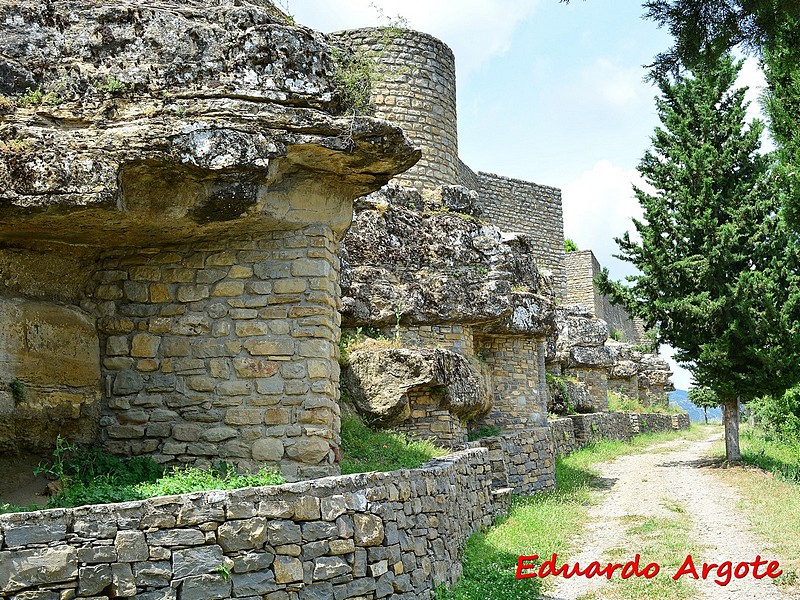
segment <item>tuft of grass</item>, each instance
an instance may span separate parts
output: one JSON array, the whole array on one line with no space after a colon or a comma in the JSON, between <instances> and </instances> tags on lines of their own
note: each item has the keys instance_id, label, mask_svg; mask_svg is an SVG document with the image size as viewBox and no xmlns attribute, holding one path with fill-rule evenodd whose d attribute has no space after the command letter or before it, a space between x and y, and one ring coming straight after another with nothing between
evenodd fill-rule
<instances>
[{"instance_id":1,"label":"tuft of grass","mask_svg":"<svg viewBox=\"0 0 800 600\"><path fill-rule=\"evenodd\" d=\"M404 468L416 468L433 458L447 454L446 450L438 447L429 441L415 441L400 433L383 430L372 430L353 415L343 415L341 425L342 454L341 465L341 474L348 474L375 471L391 471Z\"/></svg>"},{"instance_id":2,"label":"tuft of grass","mask_svg":"<svg viewBox=\"0 0 800 600\"><path fill-rule=\"evenodd\" d=\"M55 89L45 93L41 87L36 88L28 88L22 95L18 97L16 102L18 107L25 108L31 108L43 105L55 106L63 102L63 100Z\"/></svg>"},{"instance_id":3,"label":"tuft of grass","mask_svg":"<svg viewBox=\"0 0 800 600\"><path fill-rule=\"evenodd\" d=\"M475 441L482 438L498 436L501 432L500 427L491 425L485 425L485 424L470 432L469 432L467 437L468 441Z\"/></svg>"},{"instance_id":4,"label":"tuft of grass","mask_svg":"<svg viewBox=\"0 0 800 600\"><path fill-rule=\"evenodd\" d=\"M187 493L197 491L237 489L235 488L278 485L285 483L285 479L275 469L262 467L257 474L247 475L238 474L231 465L224 465L209 469L201 469L193 467L175 468L165 476L152 483L143 483L136 486L136 491L147 497L152 497Z\"/></svg>"},{"instance_id":5,"label":"tuft of grass","mask_svg":"<svg viewBox=\"0 0 800 600\"><path fill-rule=\"evenodd\" d=\"M604 440L563 457L556 458L556 490L527 497L514 497L508 516L487 531L474 534L468 541L463 562L463 576L453 588L439 587L436 591L436 600L516 600L520 598L537 598L543 582L535 578L517 580L515 576L518 556L539 554L538 564L557 552L560 562L569 559L568 552L574 535L582 530L588 519L588 506L598 501L604 488L595 465L612 460L622 455L636 453L649 446L678 439L704 439L708 434L708 428L693 427L687 432L670 432L637 436L630 442Z\"/></svg>"}]
</instances>

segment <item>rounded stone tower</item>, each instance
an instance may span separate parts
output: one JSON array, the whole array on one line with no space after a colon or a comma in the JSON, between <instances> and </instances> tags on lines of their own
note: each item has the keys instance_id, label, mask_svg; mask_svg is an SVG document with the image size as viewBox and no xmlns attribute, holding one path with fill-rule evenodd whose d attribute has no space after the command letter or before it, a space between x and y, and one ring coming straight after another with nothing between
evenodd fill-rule
<instances>
[{"instance_id":1,"label":"rounded stone tower","mask_svg":"<svg viewBox=\"0 0 800 600\"><path fill-rule=\"evenodd\" d=\"M383 67L379 80L373 84L372 96L376 117L383 118L401 126L414 144L422 150L422 157L415 166L395 178L399 183L420 189L457 184L459 168L457 134L455 61L453 51L440 40L428 34L411 30L390 28L364 28L338 32L332 35L355 50L376 58Z\"/></svg>"}]
</instances>

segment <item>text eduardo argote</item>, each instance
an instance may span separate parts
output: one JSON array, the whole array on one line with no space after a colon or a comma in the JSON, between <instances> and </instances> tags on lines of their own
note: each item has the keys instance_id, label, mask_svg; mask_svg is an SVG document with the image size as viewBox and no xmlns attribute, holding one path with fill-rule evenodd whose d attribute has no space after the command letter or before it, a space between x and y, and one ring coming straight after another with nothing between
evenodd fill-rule
<instances>
[{"instance_id":1,"label":"text eduardo argote","mask_svg":"<svg viewBox=\"0 0 800 600\"><path fill-rule=\"evenodd\" d=\"M640 554L625 563L600 563L594 560L584 567L577 563L564 563L558 566L556 552L551 557L538 564L539 555L518 556L516 578L520 579L553 576L560 576L568 579L574 577L584 577L589 578L604 577L610 580L618 571L620 578L642 577L652 580L662 569L656 562L640 566ZM690 553L672 576L673 581L685 576L696 579L711 579L720 586L726 586L734 579L742 579L746 577L757 579L769 578L774 579L783 574L778 561L774 560L770 561L763 559L757 554L754 560L738 562L726 561L716 564L703 562L697 567Z\"/></svg>"}]
</instances>

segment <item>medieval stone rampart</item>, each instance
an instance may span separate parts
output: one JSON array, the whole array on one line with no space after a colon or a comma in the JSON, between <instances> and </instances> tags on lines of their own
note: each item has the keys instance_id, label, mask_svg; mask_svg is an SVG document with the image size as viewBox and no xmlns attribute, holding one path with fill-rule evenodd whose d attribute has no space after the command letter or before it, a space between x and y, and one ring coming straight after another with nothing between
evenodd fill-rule
<instances>
[{"instance_id":1,"label":"medieval stone rampart","mask_svg":"<svg viewBox=\"0 0 800 600\"><path fill-rule=\"evenodd\" d=\"M372 95L375 116L386 119L402 127L414 144L422 150L422 156L415 166L394 178L398 183L419 189L432 189L439 185L452 185L458 183L459 169L457 131L455 59L451 49L440 40L428 34L412 30L388 28L366 28L339 32L331 36L367 56L376 56L381 66L381 74L373 84Z\"/></svg>"}]
</instances>

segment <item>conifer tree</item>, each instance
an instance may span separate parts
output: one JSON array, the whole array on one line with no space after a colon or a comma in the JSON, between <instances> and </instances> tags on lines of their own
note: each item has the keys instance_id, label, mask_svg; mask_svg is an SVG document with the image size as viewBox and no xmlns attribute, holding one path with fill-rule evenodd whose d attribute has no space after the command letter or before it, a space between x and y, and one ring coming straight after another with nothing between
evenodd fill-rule
<instances>
[{"instance_id":1,"label":"conifer tree","mask_svg":"<svg viewBox=\"0 0 800 600\"><path fill-rule=\"evenodd\" d=\"M767 159L758 154L763 126L759 121L746 125L744 89L733 89L741 65L725 54L717 60L702 61L685 76L655 75L661 94L656 106L662 126L657 128L638 170L655 191L634 190L644 212L643 221L633 220L640 241L627 233L616 240L621 252L618 257L634 264L641 274L627 278L628 285L610 281L605 270L599 280L602 290L652 327L658 327L660 341L675 346L677 360L687 365L698 385L713 389L723 407L726 436L726 456L731 463L740 460L738 437L739 403L769 393L781 393L800 379L800 361L796 360L800 341L800 286L798 250L780 215L778 200L769 182Z\"/></svg>"}]
</instances>

